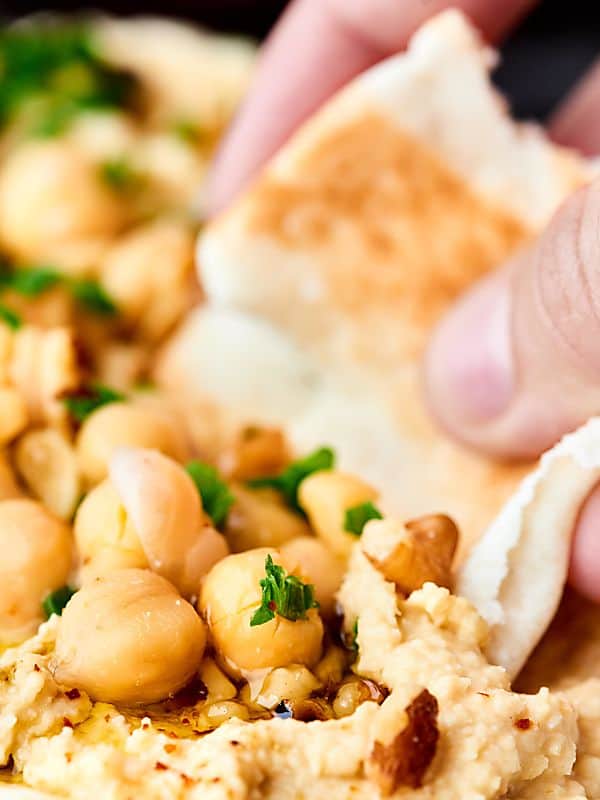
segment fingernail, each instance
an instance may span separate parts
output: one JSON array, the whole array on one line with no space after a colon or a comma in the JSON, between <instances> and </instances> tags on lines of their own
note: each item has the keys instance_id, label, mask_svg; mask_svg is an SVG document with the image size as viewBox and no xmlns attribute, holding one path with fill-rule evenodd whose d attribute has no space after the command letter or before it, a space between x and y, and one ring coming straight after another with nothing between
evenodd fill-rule
<instances>
[{"instance_id":1,"label":"fingernail","mask_svg":"<svg viewBox=\"0 0 600 800\"><path fill-rule=\"evenodd\" d=\"M483 282L468 294L440 323L433 336L427 358L427 373L429 386L434 396L434 402L438 408L443 404L443 418L458 419L469 423L486 422L500 415L509 406L514 390L514 373L510 334L510 312L508 286L495 276Z\"/></svg>"}]
</instances>

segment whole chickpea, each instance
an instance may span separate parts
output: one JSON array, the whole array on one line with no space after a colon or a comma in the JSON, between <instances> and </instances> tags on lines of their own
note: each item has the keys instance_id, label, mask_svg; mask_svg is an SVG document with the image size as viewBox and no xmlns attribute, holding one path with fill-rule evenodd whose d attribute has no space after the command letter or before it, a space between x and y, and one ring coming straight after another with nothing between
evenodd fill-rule
<instances>
[{"instance_id":1,"label":"whole chickpea","mask_svg":"<svg viewBox=\"0 0 600 800\"><path fill-rule=\"evenodd\" d=\"M306 513L315 532L337 556L347 559L357 541L357 537L343 529L346 509L377 498L376 490L356 476L332 470L316 472L301 482L299 489L299 501L302 508Z\"/></svg>"},{"instance_id":2,"label":"whole chickpea","mask_svg":"<svg viewBox=\"0 0 600 800\"><path fill-rule=\"evenodd\" d=\"M270 489L252 490L236 484L233 488L235 501L226 520L225 533L233 551L239 552L260 547L274 547L279 548L287 541L295 538L310 535L310 529L305 520L282 503L280 495Z\"/></svg>"},{"instance_id":3,"label":"whole chickpea","mask_svg":"<svg viewBox=\"0 0 600 800\"><path fill-rule=\"evenodd\" d=\"M71 569L72 559L72 545L70 532L67 525L49 513L40 503L27 499L0 500L0 576L0 644L14 644L32 635L43 620L42 603L46 596L66 583Z\"/></svg>"},{"instance_id":4,"label":"whole chickpea","mask_svg":"<svg viewBox=\"0 0 600 800\"><path fill-rule=\"evenodd\" d=\"M138 704L157 702L179 690L190 680L200 665L206 642L206 627L191 605L181 598L173 586L164 578L146 570L127 569L117 571L96 580L80 589L68 603L61 617L55 648L55 677L59 683L84 690L93 700L113 703Z\"/></svg>"},{"instance_id":5,"label":"whole chickpea","mask_svg":"<svg viewBox=\"0 0 600 800\"><path fill-rule=\"evenodd\" d=\"M57 263L61 263L61 254L73 247L102 242L112 237L121 227L126 219L126 210L122 200L102 182L97 165L65 140L34 141L23 145L7 158L0 171L0 240L5 250L19 259Z\"/></svg>"},{"instance_id":6,"label":"whole chickpea","mask_svg":"<svg viewBox=\"0 0 600 800\"><path fill-rule=\"evenodd\" d=\"M310 583L314 585L316 598L320 605L321 614L325 617L332 617L335 613L336 593L340 586L345 572L344 562L338 557L318 538L311 536L302 536L290 540L280 547L281 554L287 563L296 565L300 572Z\"/></svg>"},{"instance_id":7,"label":"whole chickpea","mask_svg":"<svg viewBox=\"0 0 600 800\"><path fill-rule=\"evenodd\" d=\"M216 530L203 512L200 494L190 476L178 463L156 451L138 448L118 448L110 460L110 478L122 504L122 517L125 531L133 531L152 570L170 580L184 596L190 597L199 595L202 580L211 567L230 552L225 538Z\"/></svg>"},{"instance_id":8,"label":"whole chickpea","mask_svg":"<svg viewBox=\"0 0 600 800\"><path fill-rule=\"evenodd\" d=\"M76 445L81 473L88 486L94 486L106 477L110 458L116 447L129 446L156 449L178 460L184 460L186 453L186 443L173 418L163 410L153 406L134 403L114 403L99 408L86 419L77 436Z\"/></svg>"},{"instance_id":9,"label":"whole chickpea","mask_svg":"<svg viewBox=\"0 0 600 800\"><path fill-rule=\"evenodd\" d=\"M253 671L286 666L290 664L303 664L310 667L318 661L321 653L323 625L317 609L307 611L306 619L290 620L278 615L271 621L252 627L249 622L262 601L260 581L265 577L265 558L270 554L276 563L286 568L286 564L279 551L260 548L229 556L216 564L208 574L203 586L199 606L208 623L213 642L227 671L233 676L245 675Z\"/></svg>"},{"instance_id":10,"label":"whole chickpea","mask_svg":"<svg viewBox=\"0 0 600 800\"><path fill-rule=\"evenodd\" d=\"M148 568L148 562L138 536L123 506L114 485L106 478L87 494L77 511L74 523L74 533L80 568L79 579L83 585L96 578L118 569L131 567Z\"/></svg>"},{"instance_id":11,"label":"whole chickpea","mask_svg":"<svg viewBox=\"0 0 600 800\"><path fill-rule=\"evenodd\" d=\"M159 220L142 225L120 238L108 251L102 262L101 268L103 284L117 304L125 320L135 326L137 335L144 340L157 341L167 333L184 313L190 302L190 281L193 271L194 235L190 227L180 220Z\"/></svg>"}]
</instances>

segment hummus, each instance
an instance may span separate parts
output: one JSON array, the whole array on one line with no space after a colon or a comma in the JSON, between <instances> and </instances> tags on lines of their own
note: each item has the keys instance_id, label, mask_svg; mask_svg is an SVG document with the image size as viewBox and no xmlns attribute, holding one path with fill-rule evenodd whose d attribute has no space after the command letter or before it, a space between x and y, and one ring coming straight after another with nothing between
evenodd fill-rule
<instances>
[{"instance_id":1,"label":"hummus","mask_svg":"<svg viewBox=\"0 0 600 800\"><path fill-rule=\"evenodd\" d=\"M230 720L205 736L183 735L148 717L136 721L109 704L91 702L85 694L57 685L52 673L53 650L59 618L55 616L28 642L4 653L0 661L1 757L4 764L11 760L27 785L66 798L88 798L91 786L103 788L103 797L186 798L373 798L377 789L376 768L371 761L375 741L388 745L406 724L405 709L425 687L437 700L439 740L421 788L395 787L402 797L461 798L580 798L597 796L598 780L594 777L600 746L597 734L600 702L588 701L596 685L585 685L562 695L543 689L533 696L512 692L504 669L489 664L482 653L488 627L467 601L430 582L403 599L356 546L339 596L347 619L358 619L356 673L385 686L391 692L381 706L365 701L351 716L336 720L303 722L288 718L245 722Z\"/></svg>"}]
</instances>

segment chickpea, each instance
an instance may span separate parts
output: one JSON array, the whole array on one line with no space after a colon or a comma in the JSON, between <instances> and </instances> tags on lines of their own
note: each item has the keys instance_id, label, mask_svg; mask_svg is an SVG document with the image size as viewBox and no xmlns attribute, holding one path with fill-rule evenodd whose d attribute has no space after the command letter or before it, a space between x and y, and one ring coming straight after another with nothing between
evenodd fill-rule
<instances>
[{"instance_id":1,"label":"chickpea","mask_svg":"<svg viewBox=\"0 0 600 800\"><path fill-rule=\"evenodd\" d=\"M135 147L137 143L136 129L126 114L109 110L91 110L77 116L67 134L68 140L74 144L77 149L85 153L95 161L103 161L120 158Z\"/></svg>"},{"instance_id":2,"label":"chickpea","mask_svg":"<svg viewBox=\"0 0 600 800\"><path fill-rule=\"evenodd\" d=\"M118 494L126 515L137 536L151 569L169 579L185 597L197 596L203 578L213 565L229 553L226 539L214 529L202 511L201 497L189 475L178 463L155 451L120 447L114 454L110 463L110 479Z\"/></svg>"},{"instance_id":3,"label":"chickpea","mask_svg":"<svg viewBox=\"0 0 600 800\"><path fill-rule=\"evenodd\" d=\"M245 721L249 720L249 713L248 708L240 703L229 701L218 701L209 706L206 713L209 722L213 727L217 727L232 719L239 719Z\"/></svg>"},{"instance_id":4,"label":"chickpea","mask_svg":"<svg viewBox=\"0 0 600 800\"><path fill-rule=\"evenodd\" d=\"M71 260L66 255L71 247L84 244L96 247L117 232L126 219L125 208L120 198L102 183L97 166L67 141L53 140L29 143L19 148L7 158L0 172L0 242L10 254L22 260L50 262L55 264Z\"/></svg>"},{"instance_id":5,"label":"chickpea","mask_svg":"<svg viewBox=\"0 0 600 800\"><path fill-rule=\"evenodd\" d=\"M288 563L296 565L302 575L315 586L316 598L320 605L320 611L323 616L331 618L335 615L336 593L340 586L345 573L345 565L321 540L312 536L302 536L291 540L282 545L280 549L282 556Z\"/></svg>"},{"instance_id":6,"label":"chickpea","mask_svg":"<svg viewBox=\"0 0 600 800\"><path fill-rule=\"evenodd\" d=\"M6 453L0 450L0 501L10 499L23 497L24 493L17 483L13 470L7 458Z\"/></svg>"},{"instance_id":7,"label":"chickpea","mask_svg":"<svg viewBox=\"0 0 600 800\"><path fill-rule=\"evenodd\" d=\"M12 387L0 387L0 446L5 445L22 432L27 425L28 419L27 407L23 397L19 391Z\"/></svg>"},{"instance_id":8,"label":"chickpea","mask_svg":"<svg viewBox=\"0 0 600 800\"><path fill-rule=\"evenodd\" d=\"M299 501L317 535L322 539L335 554L344 559L348 558L358 538L352 534L343 530L346 509L377 499L377 491L357 477L336 471L321 471L310 476L300 483L299 494Z\"/></svg>"},{"instance_id":9,"label":"chickpea","mask_svg":"<svg viewBox=\"0 0 600 800\"><path fill-rule=\"evenodd\" d=\"M233 490L235 497L235 501L228 515L225 527L225 533L233 551L240 552L258 547L278 547L295 537L310 536L310 528L302 518L284 505L278 493L267 490L251 490L236 485Z\"/></svg>"},{"instance_id":10,"label":"chickpea","mask_svg":"<svg viewBox=\"0 0 600 800\"><path fill-rule=\"evenodd\" d=\"M107 478L87 494L77 510L74 525L75 542L80 561L80 583L85 584L98 577L102 576L121 568L148 568L148 562L138 536L121 502L119 495L111 482Z\"/></svg>"},{"instance_id":11,"label":"chickpea","mask_svg":"<svg viewBox=\"0 0 600 800\"><path fill-rule=\"evenodd\" d=\"M72 564L72 547L69 529L63 522L47 512L41 504L28 499L13 499L0 501L0 587L0 644L14 644L32 635L43 620L42 602L48 594L64 585L67 581Z\"/></svg>"},{"instance_id":12,"label":"chickpea","mask_svg":"<svg viewBox=\"0 0 600 800\"><path fill-rule=\"evenodd\" d=\"M84 690L93 700L112 703L139 704L156 702L179 690L191 679L200 664L206 644L206 627L190 604L183 600L167 580L149 571L136 569L126 569L117 571L96 580L80 589L68 603L61 617L55 648L55 678L59 683Z\"/></svg>"},{"instance_id":13,"label":"chickpea","mask_svg":"<svg viewBox=\"0 0 600 800\"><path fill-rule=\"evenodd\" d=\"M70 519L80 497L80 479L76 455L71 443L58 431L53 428L32 430L21 436L14 450L14 463L19 474L31 493L43 503L45 507L63 519Z\"/></svg>"},{"instance_id":14,"label":"chickpea","mask_svg":"<svg viewBox=\"0 0 600 800\"><path fill-rule=\"evenodd\" d=\"M76 445L82 475L88 486L93 486L106 477L108 470L108 463L114 449L119 446L130 446L156 449L178 460L184 460L186 452L185 443L175 421L169 414L155 407L133 403L114 403L102 407L93 413L86 419L77 436Z\"/></svg>"},{"instance_id":15,"label":"chickpea","mask_svg":"<svg viewBox=\"0 0 600 800\"><path fill-rule=\"evenodd\" d=\"M277 474L282 471L290 460L290 454L284 434L280 429L254 426L246 426L239 430L231 443L219 456L219 470L230 479L241 481L262 476Z\"/></svg>"},{"instance_id":16,"label":"chickpea","mask_svg":"<svg viewBox=\"0 0 600 800\"><path fill-rule=\"evenodd\" d=\"M59 327L46 330L32 325L26 325L17 331L13 338L11 358L9 371L11 380L21 393L26 403L30 422L59 422L67 416L65 409L59 398L64 393L77 388L80 380L77 353L73 331L65 327Z\"/></svg>"},{"instance_id":17,"label":"chickpea","mask_svg":"<svg viewBox=\"0 0 600 800\"><path fill-rule=\"evenodd\" d=\"M175 220L163 220L145 224L122 237L107 253L101 265L102 281L108 292L114 299L126 321L135 326L139 337L152 341L160 340L180 318L189 305L189 284L193 272L194 240L193 232L185 223Z\"/></svg>"},{"instance_id":18,"label":"chickpea","mask_svg":"<svg viewBox=\"0 0 600 800\"><path fill-rule=\"evenodd\" d=\"M121 391L127 392L138 382L142 379L150 365L151 353L146 346L134 343L113 342L101 348L97 355L97 369L100 382Z\"/></svg>"},{"instance_id":19,"label":"chickpea","mask_svg":"<svg viewBox=\"0 0 600 800\"><path fill-rule=\"evenodd\" d=\"M256 699L257 704L273 710L281 701L300 701L306 699L314 692L322 687L322 683L305 666L299 665L291 665L287 667L281 667L274 670L267 676Z\"/></svg>"},{"instance_id":20,"label":"chickpea","mask_svg":"<svg viewBox=\"0 0 600 800\"><path fill-rule=\"evenodd\" d=\"M278 616L266 623L251 628L250 621L261 602L261 591L260 580L265 577L265 560L269 552L276 563L286 567L281 555L275 550L261 548L229 556L215 565L205 579L199 605L208 623L213 642L221 658L224 668L235 678L253 671L299 664L310 667L320 659L323 631L323 625L316 609L308 610L306 619L294 621Z\"/></svg>"}]
</instances>

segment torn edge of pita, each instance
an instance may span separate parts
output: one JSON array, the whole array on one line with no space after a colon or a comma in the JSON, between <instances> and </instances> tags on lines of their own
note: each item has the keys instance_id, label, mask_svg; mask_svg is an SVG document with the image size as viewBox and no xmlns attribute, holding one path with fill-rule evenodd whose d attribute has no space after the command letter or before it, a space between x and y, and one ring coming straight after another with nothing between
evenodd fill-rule
<instances>
[{"instance_id":1,"label":"torn edge of pita","mask_svg":"<svg viewBox=\"0 0 600 800\"><path fill-rule=\"evenodd\" d=\"M491 627L487 655L490 661L505 667L512 677L517 675L552 620L560 602L568 570L571 535L582 503L600 478L600 417L595 417L543 455L537 469L523 480L518 490L505 506L466 560L458 576L455 591L472 602Z\"/></svg>"}]
</instances>

